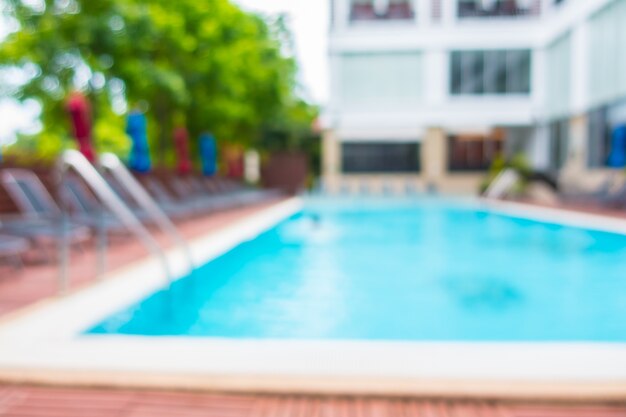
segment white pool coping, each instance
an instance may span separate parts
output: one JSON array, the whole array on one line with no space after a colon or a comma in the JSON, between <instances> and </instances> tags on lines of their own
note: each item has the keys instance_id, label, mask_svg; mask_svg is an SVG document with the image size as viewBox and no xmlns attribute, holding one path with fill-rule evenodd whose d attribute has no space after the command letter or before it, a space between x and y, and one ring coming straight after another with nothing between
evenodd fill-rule
<instances>
[{"instance_id":1,"label":"white pool coping","mask_svg":"<svg viewBox=\"0 0 626 417\"><path fill-rule=\"evenodd\" d=\"M117 311L145 297L163 286L165 278L156 260L149 258L110 274L106 279L86 289L65 297L45 301L0 322L0 380L55 384L75 384L268 392L364 393L394 395L479 396L619 400L626 399L626 343L499 343L261 340L173 337L148 337L105 335L80 335L83 331ZM303 203L298 199L290 199L256 213L217 233L190 242L196 264L202 264L266 230L301 209ZM626 234L626 221L562 210L511 203L481 201L474 202L487 210L507 215ZM179 251L173 250L169 254L178 276L185 273L185 259Z\"/></svg>"}]
</instances>

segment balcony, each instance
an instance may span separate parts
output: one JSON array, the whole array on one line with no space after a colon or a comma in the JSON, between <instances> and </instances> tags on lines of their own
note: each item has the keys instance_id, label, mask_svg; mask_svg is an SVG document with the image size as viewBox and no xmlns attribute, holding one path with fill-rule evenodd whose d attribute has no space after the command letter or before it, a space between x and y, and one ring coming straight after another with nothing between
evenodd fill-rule
<instances>
[{"instance_id":1,"label":"balcony","mask_svg":"<svg viewBox=\"0 0 626 417\"><path fill-rule=\"evenodd\" d=\"M350 22L373 21L394 21L411 20L415 17L411 0L352 0L350 11Z\"/></svg>"},{"instance_id":2,"label":"balcony","mask_svg":"<svg viewBox=\"0 0 626 417\"><path fill-rule=\"evenodd\" d=\"M458 6L457 10L459 19L470 18L498 18L502 17L507 18L526 17L539 16L541 8L541 0L458 0Z\"/></svg>"}]
</instances>

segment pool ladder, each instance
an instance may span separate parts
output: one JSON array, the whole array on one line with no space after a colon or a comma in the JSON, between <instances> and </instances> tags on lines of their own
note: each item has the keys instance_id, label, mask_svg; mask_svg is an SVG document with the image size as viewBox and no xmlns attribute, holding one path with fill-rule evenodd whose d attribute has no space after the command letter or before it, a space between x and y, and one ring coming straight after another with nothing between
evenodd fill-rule
<instances>
[{"instance_id":1,"label":"pool ladder","mask_svg":"<svg viewBox=\"0 0 626 417\"><path fill-rule=\"evenodd\" d=\"M60 195L66 175L71 170L78 174L98 199L102 207L99 214L98 239L98 275L104 274L106 267L106 231L104 227L105 209L111 212L159 261L166 276L168 285L173 282L173 272L164 249L160 245L151 233L107 182L95 166L90 163L81 153L75 150L66 150L59 159L57 166L57 185ZM144 211L153 223L166 234L180 247L186 258L190 274L196 267L188 244L168 217L119 159L116 155L108 153L101 156L99 168L104 172L110 173L116 182L125 189L140 209ZM62 294L69 288L69 267L70 255L68 234L69 224L68 210L65 203L61 197L61 205L63 209L63 218L60 224L62 228L64 237L59 246L59 290Z\"/></svg>"}]
</instances>

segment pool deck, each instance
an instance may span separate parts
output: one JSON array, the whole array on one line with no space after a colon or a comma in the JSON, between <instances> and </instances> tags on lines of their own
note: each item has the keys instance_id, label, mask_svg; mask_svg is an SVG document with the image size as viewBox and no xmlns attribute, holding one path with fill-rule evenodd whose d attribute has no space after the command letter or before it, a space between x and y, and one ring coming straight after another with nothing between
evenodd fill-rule
<instances>
[{"instance_id":1,"label":"pool deck","mask_svg":"<svg viewBox=\"0 0 626 417\"><path fill-rule=\"evenodd\" d=\"M85 373L49 368L38 365L0 369L0 415L48 416L97 415L143 415L296 416L366 416L498 416L503 417L626 416L626 380L619 377L624 361L615 364L616 374L601 382L602 372L584 383L565 384L547 379L540 382L510 383L497 378L486 383L480 374L476 380L426 379L422 381L363 377L357 374L343 380L333 377L333 373L346 364L326 363L327 368L315 378L299 378L297 374L273 378L266 372L277 370L271 362L259 363L257 355L271 357L289 355L308 364L298 372L306 372L324 362L316 362L315 356L326 348L329 359L335 356L338 345L319 346L309 351L303 346L283 345L277 350L269 343L264 347L239 345L239 352L226 343L221 347L213 340L213 366L219 365L221 354L241 367L258 366L257 376L216 374L209 378L170 374L165 376L142 372L108 373L102 371L116 364L105 361L92 372ZM30 266L21 272L6 274L0 269L0 325L17 321L35 311L56 305L60 299L81 297L119 279L115 277L97 281L94 268L95 256L94 250L87 249L73 256L71 294L63 298L56 295L57 269L50 265ZM184 235L192 240L209 239L258 214L290 202L278 201L266 205L230 211L178 224ZM110 269L122 271L147 256L142 247L131 239L115 242L109 253ZM353 359L352 369L376 371L378 363L363 365L358 361L385 356L399 375L410 367L386 353L389 348L398 352L407 347L373 345L362 356L350 354L350 346L339 356ZM457 357L459 352L465 352L470 356L459 357L458 364L470 372L481 372L480 358L490 354L480 344L449 351L449 358ZM594 217L588 217L601 228L624 227L626 217L594 211ZM543 359L551 363L563 360L561 372L568 376L567 361L557 349ZM496 209L513 214L524 207L511 203L489 202ZM612 346L602 346L608 350L606 357L597 358L604 366L623 353L623 346L612 352ZM555 401L577 402L576 406L547 406L527 405L528 401ZM77 406L91 398L109 412L86 411ZM111 345L102 345L114 356L125 355L128 345L117 345L113 337ZM181 389L216 392L225 391L243 393L226 396L212 394L173 393ZM178 347L163 340L158 344L162 354L171 355ZM38 385L100 387L92 390L61 388L34 388ZM516 357L508 355L500 364L506 374L507 365L515 367ZM562 210L535 208L548 216L561 216ZM425 398L447 398L440 401L402 400L416 395ZM63 357L64 345L58 345L59 351L48 351L49 357ZM447 347L432 345L419 348L439 353ZM485 398L514 398L519 402L484 401ZM523 347L529 358L541 354L530 347ZM32 344L32 334L25 334L23 343ZM266 392L266 396L249 396L245 392ZM305 397L311 393L325 394L333 397ZM300 393L289 396L268 395L281 392ZM129 357L139 367L143 357ZM348 392L358 397L346 398L335 397ZM420 364L420 372L437 364ZM584 404L603 404L610 402L611 406L589 406ZM455 363L450 360L449 371L454 373ZM144 352L145 346L140 343L136 352ZM583 212L573 210L575 222L578 214ZM577 360L576 351L568 360ZM94 361L88 353L83 359ZM191 349L206 350L206 345ZM18 357L20 352L6 351ZM192 357L187 366L195 366ZM169 388L170 392L152 390ZM33 358L27 355L24 364ZM471 399L459 402L454 398ZM82 344L87 348L91 341ZM370 397L374 392L378 399Z\"/></svg>"},{"instance_id":2,"label":"pool deck","mask_svg":"<svg viewBox=\"0 0 626 417\"><path fill-rule=\"evenodd\" d=\"M236 395L209 393L90 389L50 388L13 385L0 386L0 416L29 417L232 417L476 417L626 417L626 404L618 405L597 404L584 405L515 403L485 400L479 401L368 397L289 396Z\"/></svg>"},{"instance_id":3,"label":"pool deck","mask_svg":"<svg viewBox=\"0 0 626 417\"><path fill-rule=\"evenodd\" d=\"M0 264L0 319L9 313L15 312L39 301L58 297L58 279L59 273L55 258L51 262L27 263L25 268L18 270L6 264ZM251 214L284 200L280 199L262 204L213 213L203 217L196 217L177 223L179 230L187 239L191 239L216 233ZM97 256L94 246L94 242L89 242L85 247L73 250L71 255L70 278L70 291L77 291L87 288L98 281L96 268ZM108 270L115 270L131 264L141 258L148 256L148 253L138 240L130 235L111 238L107 256ZM155 231L155 236L162 246L168 248L173 244L161 233Z\"/></svg>"}]
</instances>

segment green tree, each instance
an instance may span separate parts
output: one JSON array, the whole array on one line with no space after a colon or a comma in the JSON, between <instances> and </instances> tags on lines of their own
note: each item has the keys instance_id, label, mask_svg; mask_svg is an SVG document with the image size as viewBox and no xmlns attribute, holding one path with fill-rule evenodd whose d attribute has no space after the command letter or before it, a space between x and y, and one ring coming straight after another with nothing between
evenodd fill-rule
<instances>
[{"instance_id":1,"label":"green tree","mask_svg":"<svg viewBox=\"0 0 626 417\"><path fill-rule=\"evenodd\" d=\"M220 140L263 147L269 126L289 126L290 135L310 123L315 112L295 96L296 84L295 80L296 66L293 59L282 52L289 47L290 36L282 18L268 19L244 12L227 0L3 0L3 15L18 27L0 46L0 91L21 100L36 99L42 106L43 131L35 137L20 137L16 149L36 149L51 157L69 142L69 121L64 108L65 99L71 90L80 89L88 94L93 105L96 144L100 149L125 153L128 146L124 133L124 113L128 107L143 106L147 108L151 147L158 162L164 163L171 158L171 133L176 123L186 122L192 138L196 138L204 131L212 131ZM14 83L8 78L17 69L28 76L24 82ZM303 116L312 118L303 123Z\"/></svg>"}]
</instances>

